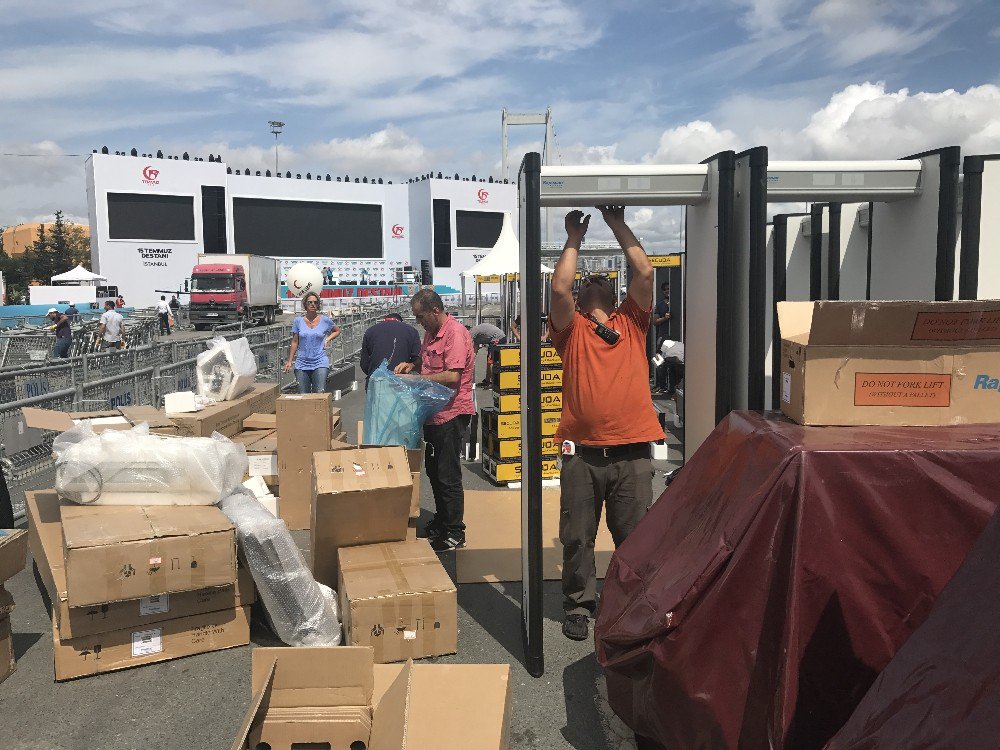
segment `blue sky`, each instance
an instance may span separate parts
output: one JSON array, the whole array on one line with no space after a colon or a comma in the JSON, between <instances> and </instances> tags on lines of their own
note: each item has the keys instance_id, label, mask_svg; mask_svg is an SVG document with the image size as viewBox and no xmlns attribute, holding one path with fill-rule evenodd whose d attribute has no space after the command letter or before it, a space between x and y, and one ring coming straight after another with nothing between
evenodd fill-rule
<instances>
[{"instance_id":1,"label":"blue sky","mask_svg":"<svg viewBox=\"0 0 1000 750\"><path fill-rule=\"evenodd\" d=\"M551 0L389 2L285 0L143 2L138 0L6 0L1 24L5 41L0 56L0 152L43 157L0 156L0 225L36 220L60 208L75 218L87 216L81 157L94 148L222 155L233 167L266 168L274 159L268 119L287 122L281 140L283 169L380 176L396 180L428 171L499 174L500 111L553 111L556 132L555 157L562 162L694 162L724 148L768 145L773 158L889 158L956 142L968 153L1000 152L1000 3L986 1L740 0L669 2L563 2ZM667 243L676 235L677 212L641 210L630 214L649 241ZM512 131L512 158L540 146L541 129Z\"/></svg>"}]
</instances>

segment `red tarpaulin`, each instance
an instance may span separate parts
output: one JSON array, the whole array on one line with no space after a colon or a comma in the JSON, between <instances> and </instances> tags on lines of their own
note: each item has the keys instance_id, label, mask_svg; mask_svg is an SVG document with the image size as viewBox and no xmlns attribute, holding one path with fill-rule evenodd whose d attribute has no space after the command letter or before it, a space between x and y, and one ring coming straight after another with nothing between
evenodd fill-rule
<instances>
[{"instance_id":1,"label":"red tarpaulin","mask_svg":"<svg viewBox=\"0 0 1000 750\"><path fill-rule=\"evenodd\" d=\"M605 669L611 706L637 732L671 749L718 748L807 750L822 747L844 723L872 683L910 634L924 621L937 596L979 536L1000 499L1000 425L940 427L801 427L778 415L737 412L726 417L616 553L606 577L596 632L598 658Z\"/></svg>"}]
</instances>

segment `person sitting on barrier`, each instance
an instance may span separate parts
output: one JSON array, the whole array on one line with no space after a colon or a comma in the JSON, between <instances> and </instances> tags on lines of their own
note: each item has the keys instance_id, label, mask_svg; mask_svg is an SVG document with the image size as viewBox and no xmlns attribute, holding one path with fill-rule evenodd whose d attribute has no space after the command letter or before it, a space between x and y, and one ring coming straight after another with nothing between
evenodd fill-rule
<instances>
[{"instance_id":1,"label":"person sitting on barrier","mask_svg":"<svg viewBox=\"0 0 1000 750\"><path fill-rule=\"evenodd\" d=\"M327 379L331 365L326 349L330 342L340 335L340 329L330 316L320 314L321 304L319 295L315 292L309 292L301 298L305 314L294 319L292 327L292 336L288 359L284 366L284 372L290 372L294 363L297 388L300 394L325 392Z\"/></svg>"},{"instance_id":2,"label":"person sitting on barrier","mask_svg":"<svg viewBox=\"0 0 1000 750\"><path fill-rule=\"evenodd\" d=\"M115 302L108 300L105 304L105 311L101 316L97 334L102 338L103 349L121 349L125 328L123 316L115 308Z\"/></svg>"},{"instance_id":3,"label":"person sitting on barrier","mask_svg":"<svg viewBox=\"0 0 1000 750\"><path fill-rule=\"evenodd\" d=\"M158 317L159 325L159 334L171 335L170 324L171 310L166 300L165 295L161 295L160 300L155 307L155 311Z\"/></svg>"},{"instance_id":4,"label":"person sitting on barrier","mask_svg":"<svg viewBox=\"0 0 1000 750\"><path fill-rule=\"evenodd\" d=\"M565 217L567 240L552 277L549 328L552 342L563 361L563 409L556 437L562 453L560 535L563 551L564 636L577 641L588 638L589 618L596 610L596 574L594 546L603 505L616 548L628 536L652 503L652 473L650 442L664 439L652 402L648 378L646 338L651 312L654 269L641 245L624 220L624 207L602 206L598 208L622 248L633 275L624 302L617 308L614 285L607 276L591 275L582 278L576 305L573 293L579 251L591 218L576 209Z\"/></svg>"},{"instance_id":5,"label":"person sitting on barrier","mask_svg":"<svg viewBox=\"0 0 1000 750\"><path fill-rule=\"evenodd\" d=\"M446 312L441 297L431 288L418 291L410 301L414 315L425 331L420 353L420 363L402 362L393 370L402 376L419 370L420 376L445 385L456 391L450 402L425 423L424 432L426 443L425 464L434 495L436 511L433 519L424 530L435 551L451 551L466 545L466 528L464 522L464 493L461 464L462 446L470 427L471 417L476 412L472 388L474 373L475 353L470 333L460 322Z\"/></svg>"},{"instance_id":6,"label":"person sitting on barrier","mask_svg":"<svg viewBox=\"0 0 1000 750\"><path fill-rule=\"evenodd\" d=\"M49 328L55 330L56 340L53 352L53 357L61 359L69 356L69 352L72 342L72 331L69 316L61 313L55 308L50 308L47 312L47 316L54 324Z\"/></svg>"},{"instance_id":7,"label":"person sitting on barrier","mask_svg":"<svg viewBox=\"0 0 1000 750\"><path fill-rule=\"evenodd\" d=\"M383 361L387 361L390 371L403 362L419 363L421 339L415 328L403 322L401 316L396 313L389 313L380 321L371 326L364 334L361 347L360 364L362 370L368 377ZM366 376L366 391L368 381Z\"/></svg>"}]
</instances>

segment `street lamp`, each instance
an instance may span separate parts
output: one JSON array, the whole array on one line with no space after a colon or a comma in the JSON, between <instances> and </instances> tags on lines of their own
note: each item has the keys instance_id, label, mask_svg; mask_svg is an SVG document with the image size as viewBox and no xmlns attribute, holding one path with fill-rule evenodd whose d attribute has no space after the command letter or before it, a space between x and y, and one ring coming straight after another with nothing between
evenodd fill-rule
<instances>
[{"instance_id":1,"label":"street lamp","mask_svg":"<svg viewBox=\"0 0 1000 750\"><path fill-rule=\"evenodd\" d=\"M271 133L275 136L275 175L278 171L278 135L281 133L285 123L280 121L267 121L271 129Z\"/></svg>"}]
</instances>

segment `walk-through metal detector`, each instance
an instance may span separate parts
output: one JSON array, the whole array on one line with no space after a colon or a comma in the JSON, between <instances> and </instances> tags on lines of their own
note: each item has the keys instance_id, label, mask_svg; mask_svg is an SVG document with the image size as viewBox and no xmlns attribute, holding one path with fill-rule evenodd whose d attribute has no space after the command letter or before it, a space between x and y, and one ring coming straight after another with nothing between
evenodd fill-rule
<instances>
[{"instance_id":1,"label":"walk-through metal detector","mask_svg":"<svg viewBox=\"0 0 1000 750\"><path fill-rule=\"evenodd\" d=\"M997 209L1000 204L1000 154L966 156L963 161L962 215L958 289L958 298L963 299L1000 299L1000 213Z\"/></svg>"},{"instance_id":2,"label":"walk-through metal detector","mask_svg":"<svg viewBox=\"0 0 1000 750\"><path fill-rule=\"evenodd\" d=\"M541 409L539 337L542 282L538 273L527 273L541 261L541 207L585 208L600 205L686 206L686 251L683 259L685 348L685 458L689 457L728 411L746 406L738 401L738 383L746 377L749 361L738 357L738 345L746 330L746 311L740 312L736 289L746 281L746 263L741 270L733 253L734 241L733 189L735 172L735 153L727 150L699 164L542 167L539 153L526 153L519 175L520 235L522 341L521 345L522 465L521 469L523 601L522 610L526 668L534 677L543 674L541 546Z\"/></svg>"}]
</instances>

